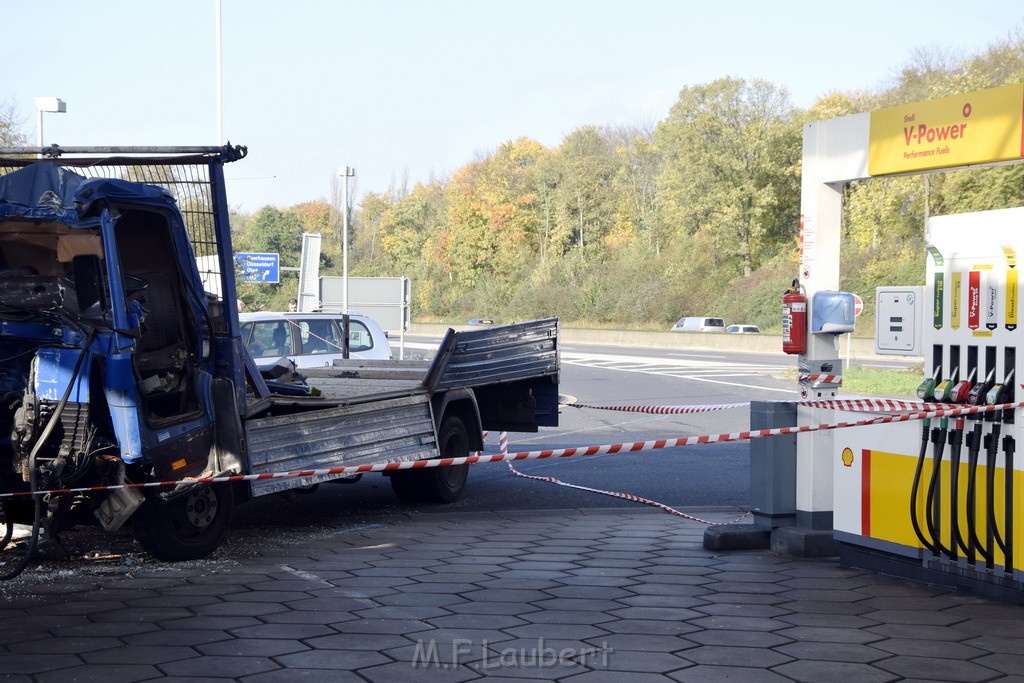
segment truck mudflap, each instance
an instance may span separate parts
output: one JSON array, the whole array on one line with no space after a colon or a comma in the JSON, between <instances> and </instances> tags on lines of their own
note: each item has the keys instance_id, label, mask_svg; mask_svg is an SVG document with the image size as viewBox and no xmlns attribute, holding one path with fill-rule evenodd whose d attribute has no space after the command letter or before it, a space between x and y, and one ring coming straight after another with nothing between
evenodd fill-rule
<instances>
[{"instance_id":1,"label":"truck mudflap","mask_svg":"<svg viewBox=\"0 0 1024 683\"><path fill-rule=\"evenodd\" d=\"M428 371L424 383L430 393L465 387L474 387L548 376L557 381L559 369L558 317L540 320L460 332L448 330Z\"/></svg>"},{"instance_id":2,"label":"truck mudflap","mask_svg":"<svg viewBox=\"0 0 1024 683\"><path fill-rule=\"evenodd\" d=\"M251 474L305 470L372 463L401 462L439 457L429 397L424 393L405 397L251 420L246 423ZM333 475L259 480L251 482L253 497L307 486L337 477Z\"/></svg>"}]
</instances>

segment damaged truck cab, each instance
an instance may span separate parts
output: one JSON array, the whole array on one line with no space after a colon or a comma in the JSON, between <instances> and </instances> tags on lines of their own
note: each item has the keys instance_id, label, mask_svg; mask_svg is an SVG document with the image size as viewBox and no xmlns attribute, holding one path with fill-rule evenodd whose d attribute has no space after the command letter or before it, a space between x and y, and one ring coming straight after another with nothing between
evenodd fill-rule
<instances>
[{"instance_id":1,"label":"damaged truck cab","mask_svg":"<svg viewBox=\"0 0 1024 683\"><path fill-rule=\"evenodd\" d=\"M87 178L45 159L0 176L0 389L0 435L9 435L9 445L0 456L0 483L5 491L101 487L133 482L172 480L241 469L237 454L217 447L217 421L238 419L230 389L218 405L215 398L234 378L215 367L214 327L225 328L222 304L207 297L177 199L164 187L110 178ZM48 496L43 516L49 535L94 516L108 529L117 529L141 506L134 520L141 544L160 555L187 557L205 553L221 540L228 527L230 486L180 492L184 504L169 504L165 499L146 507L144 495L135 489L109 489L98 495L83 494ZM18 503L10 502L10 517L18 519ZM165 518L172 509L184 516L179 520Z\"/></svg>"}]
</instances>

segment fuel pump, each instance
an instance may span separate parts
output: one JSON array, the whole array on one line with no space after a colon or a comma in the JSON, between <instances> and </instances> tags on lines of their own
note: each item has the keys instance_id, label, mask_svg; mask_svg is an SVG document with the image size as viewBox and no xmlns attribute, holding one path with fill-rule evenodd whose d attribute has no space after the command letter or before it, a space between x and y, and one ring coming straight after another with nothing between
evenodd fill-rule
<instances>
[{"instance_id":1,"label":"fuel pump","mask_svg":"<svg viewBox=\"0 0 1024 683\"><path fill-rule=\"evenodd\" d=\"M1024 414L1013 407L1023 394L1015 382L1024 382L1024 359L1016 351L1024 342L1024 278L1020 275L1024 267L1024 207L968 214L932 216L926 221L924 284L880 288L876 293L876 352L883 355L911 355L926 358L914 400L924 403L930 419L881 430L863 430L836 437L833 455L838 466L833 468L834 536L842 546L843 565L884 571L1018 602L1024 600L1024 554L1013 547L1024 542L1024 499L1014 488L1024 482L1024 464L1015 451L1024 431ZM977 411L966 416L938 417L936 407L969 405ZM810 334L817 303L812 300Z\"/></svg>"}]
</instances>

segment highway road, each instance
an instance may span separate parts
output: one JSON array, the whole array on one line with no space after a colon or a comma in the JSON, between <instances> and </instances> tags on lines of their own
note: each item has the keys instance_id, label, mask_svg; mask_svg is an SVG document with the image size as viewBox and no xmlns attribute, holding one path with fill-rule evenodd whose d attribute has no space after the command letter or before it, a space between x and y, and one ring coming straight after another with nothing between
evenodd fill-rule
<instances>
[{"instance_id":1,"label":"highway road","mask_svg":"<svg viewBox=\"0 0 1024 683\"><path fill-rule=\"evenodd\" d=\"M796 398L795 381L780 376L794 361L783 355L664 350L578 344L562 345L561 393L577 403L604 406L629 405L717 405L760 400L782 400ZM417 515L451 511L499 511L514 515L534 510L636 507L639 503L516 476L504 462L472 465L464 498L452 505L406 506L395 498L386 478L370 474L357 483L323 485L313 494L296 496L291 502L273 495L238 508L232 537L243 544L283 529L296 534L307 526L353 524L362 514L388 512ZM749 443L741 442L668 449L647 453L606 455L517 462L514 468L525 474L555 478L568 483L641 496L675 508L723 505L746 507L749 500ZM532 433L510 433L510 452L620 443L747 430L749 423L747 408L680 415L653 415L569 407L562 407L559 427ZM408 338L412 347L427 355L436 338ZM498 452L497 440L491 436L487 452Z\"/></svg>"}]
</instances>

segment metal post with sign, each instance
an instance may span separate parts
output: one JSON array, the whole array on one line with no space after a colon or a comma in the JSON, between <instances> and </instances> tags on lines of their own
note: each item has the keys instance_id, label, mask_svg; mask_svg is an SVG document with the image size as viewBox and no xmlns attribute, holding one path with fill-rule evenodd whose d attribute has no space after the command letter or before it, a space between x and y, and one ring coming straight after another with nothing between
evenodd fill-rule
<instances>
[{"instance_id":1,"label":"metal post with sign","mask_svg":"<svg viewBox=\"0 0 1024 683\"><path fill-rule=\"evenodd\" d=\"M384 330L391 332L398 331L400 336L400 358L404 358L404 340L405 332L409 324L410 280L405 277L350 277L324 276L319 279L319 301L322 310L346 311L344 299L347 291L352 312L368 315L378 322Z\"/></svg>"}]
</instances>

